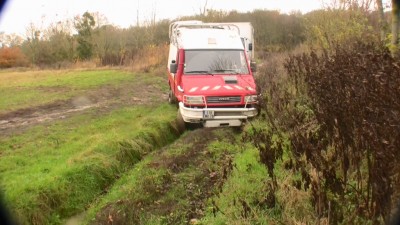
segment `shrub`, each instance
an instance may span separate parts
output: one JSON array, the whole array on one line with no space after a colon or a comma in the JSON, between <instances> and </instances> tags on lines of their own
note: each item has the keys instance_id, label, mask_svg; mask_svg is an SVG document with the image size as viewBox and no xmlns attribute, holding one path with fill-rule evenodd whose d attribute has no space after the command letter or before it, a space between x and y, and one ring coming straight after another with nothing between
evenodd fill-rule
<instances>
[{"instance_id":1,"label":"shrub","mask_svg":"<svg viewBox=\"0 0 400 225\"><path fill-rule=\"evenodd\" d=\"M352 222L355 215L379 223L389 219L392 208L399 193L399 173L400 119L400 60L391 57L389 50L373 44L356 43L350 48L337 45L332 51L324 51L321 55L314 52L297 56L290 57L285 65L289 75L296 80L304 80L317 128L312 133L309 129L300 129L292 137L292 144L297 154L305 154L309 163L317 170L317 175L321 182L318 186L314 182L315 202L321 213L327 213L330 208L335 207L338 211L332 214L333 221L340 222Z\"/></svg>"},{"instance_id":2,"label":"shrub","mask_svg":"<svg viewBox=\"0 0 400 225\"><path fill-rule=\"evenodd\" d=\"M400 195L399 163L400 153L400 60L391 56L389 50L375 44L347 43L345 46L336 45L322 52L312 51L287 57L285 61L281 55L267 61L265 69L260 68L258 79L259 89L263 92L262 104L266 117L276 132L284 132L290 136L293 170L301 172L303 188L312 192L311 201L318 217L332 224L364 223L381 224L388 221Z\"/></svg>"},{"instance_id":3,"label":"shrub","mask_svg":"<svg viewBox=\"0 0 400 225\"><path fill-rule=\"evenodd\" d=\"M2 47L4 48L0 48L0 68L5 68L18 67L27 66L28 63L25 56L19 47Z\"/></svg>"}]
</instances>

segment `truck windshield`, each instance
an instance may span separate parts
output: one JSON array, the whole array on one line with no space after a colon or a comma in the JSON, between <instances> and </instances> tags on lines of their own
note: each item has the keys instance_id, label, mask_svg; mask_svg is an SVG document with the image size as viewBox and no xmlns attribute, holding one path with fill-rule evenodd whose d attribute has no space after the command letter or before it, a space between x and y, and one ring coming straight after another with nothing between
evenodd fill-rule
<instances>
[{"instance_id":1,"label":"truck windshield","mask_svg":"<svg viewBox=\"0 0 400 225\"><path fill-rule=\"evenodd\" d=\"M248 74L249 72L245 56L243 50L218 50L212 49L208 50L185 50L185 61L184 74L212 74L216 73L231 74Z\"/></svg>"}]
</instances>

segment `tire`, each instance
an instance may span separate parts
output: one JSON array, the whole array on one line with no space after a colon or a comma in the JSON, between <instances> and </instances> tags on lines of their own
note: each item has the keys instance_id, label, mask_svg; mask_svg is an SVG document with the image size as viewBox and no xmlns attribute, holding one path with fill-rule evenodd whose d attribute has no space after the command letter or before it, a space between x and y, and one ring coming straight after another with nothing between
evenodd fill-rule
<instances>
[{"instance_id":1,"label":"tire","mask_svg":"<svg viewBox=\"0 0 400 225\"><path fill-rule=\"evenodd\" d=\"M241 126L237 126L233 127L234 132L238 133L242 133L244 129L244 126L246 125L242 124Z\"/></svg>"},{"instance_id":2,"label":"tire","mask_svg":"<svg viewBox=\"0 0 400 225\"><path fill-rule=\"evenodd\" d=\"M168 98L168 102L171 104L177 104L177 100L175 96L172 91L171 86L169 89Z\"/></svg>"},{"instance_id":3,"label":"tire","mask_svg":"<svg viewBox=\"0 0 400 225\"><path fill-rule=\"evenodd\" d=\"M179 109L178 109L176 121L176 123L178 130L180 133L184 133L186 129L186 123L183 119Z\"/></svg>"}]
</instances>

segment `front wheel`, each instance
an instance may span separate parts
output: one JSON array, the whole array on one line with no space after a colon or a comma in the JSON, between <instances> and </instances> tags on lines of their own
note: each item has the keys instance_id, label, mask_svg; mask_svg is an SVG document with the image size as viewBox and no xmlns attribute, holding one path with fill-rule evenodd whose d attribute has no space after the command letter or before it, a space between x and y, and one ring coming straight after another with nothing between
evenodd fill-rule
<instances>
[{"instance_id":1,"label":"front wheel","mask_svg":"<svg viewBox=\"0 0 400 225\"><path fill-rule=\"evenodd\" d=\"M177 127L180 133L182 133L186 131L187 130L193 130L204 127L202 123L192 123L186 122L184 121L182 116L180 110L178 109L176 121Z\"/></svg>"},{"instance_id":2,"label":"front wheel","mask_svg":"<svg viewBox=\"0 0 400 225\"><path fill-rule=\"evenodd\" d=\"M172 91L171 87L170 87L168 95L168 101L170 104L174 104L177 105L177 100L173 92Z\"/></svg>"},{"instance_id":3,"label":"front wheel","mask_svg":"<svg viewBox=\"0 0 400 225\"><path fill-rule=\"evenodd\" d=\"M179 109L178 109L176 121L176 124L179 132L181 133L185 132L186 128L186 123L183 119Z\"/></svg>"}]
</instances>

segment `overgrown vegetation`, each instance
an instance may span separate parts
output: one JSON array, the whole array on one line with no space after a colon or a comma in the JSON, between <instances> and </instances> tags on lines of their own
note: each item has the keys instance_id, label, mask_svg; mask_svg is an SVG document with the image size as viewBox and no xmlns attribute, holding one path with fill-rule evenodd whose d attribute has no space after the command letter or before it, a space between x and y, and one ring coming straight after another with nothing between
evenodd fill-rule
<instances>
[{"instance_id":1,"label":"overgrown vegetation","mask_svg":"<svg viewBox=\"0 0 400 225\"><path fill-rule=\"evenodd\" d=\"M299 178L291 184L305 195L302 204L310 203L315 209L308 212L315 215L306 221L327 224L385 224L390 222L396 212L399 199L399 143L400 131L399 126L400 100L398 57L380 41L378 32L373 32L371 20L364 11L351 9L346 10L314 12L308 15L307 23L314 23L307 32L310 36L307 40L314 43L308 48L302 47L290 52L271 54L262 64L267 65L259 70L257 78L258 87L262 95L263 126L252 126L245 137L252 142L259 152L260 160L267 168L270 185L271 198L277 201L271 206L280 212L285 206L280 205L279 191L285 190L287 186L275 181L283 167L292 171L292 175ZM317 24L311 20L322 17L330 17L329 22L321 20ZM290 143L288 148L284 148L286 139ZM300 220L291 220L290 224L296 224Z\"/></svg>"},{"instance_id":2,"label":"overgrown vegetation","mask_svg":"<svg viewBox=\"0 0 400 225\"><path fill-rule=\"evenodd\" d=\"M290 152L291 158L285 163L294 171L298 171L301 175L300 188L311 193L310 200L318 218L331 224L367 223L376 224L388 223L399 200L399 151L398 151L400 132L399 126L400 98L399 60L392 57L389 50L378 44L356 43L352 45L337 45L323 51L312 51L283 58L279 61L285 68L271 66L260 74L260 87L264 94L263 105L268 124L274 128L274 135L288 135L291 145ZM270 172L276 165L276 151L280 149L280 142L271 142L273 135L267 130L254 129L255 133L251 137L260 152L261 161L266 153L268 159L265 163Z\"/></svg>"},{"instance_id":3,"label":"overgrown vegetation","mask_svg":"<svg viewBox=\"0 0 400 225\"><path fill-rule=\"evenodd\" d=\"M297 80L304 80L310 102L309 106L315 116L310 121L314 125L305 127L292 135L292 145L298 155L305 154L309 163L316 169L322 185L313 185L315 202L319 209L319 215L327 215L330 203L332 212L330 216L333 222L353 221L355 215L379 223L389 220L394 205L397 201L399 182L399 154L398 147L400 143L399 117L400 109L400 76L399 60L392 58L388 49L383 49L373 44L368 44L357 43L350 49L338 45L333 52L323 52L320 56L313 52L308 55L289 58L286 66L289 76ZM340 205L347 205L343 209Z\"/></svg>"}]
</instances>

